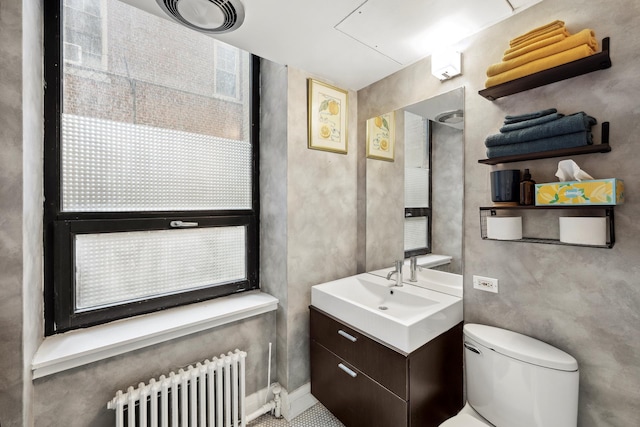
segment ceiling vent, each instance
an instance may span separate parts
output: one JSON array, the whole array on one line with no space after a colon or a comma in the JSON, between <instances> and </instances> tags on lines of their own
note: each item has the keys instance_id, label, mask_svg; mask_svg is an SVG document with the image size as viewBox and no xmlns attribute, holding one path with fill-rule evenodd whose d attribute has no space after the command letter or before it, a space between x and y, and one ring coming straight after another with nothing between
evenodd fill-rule
<instances>
[{"instance_id":1,"label":"ceiling vent","mask_svg":"<svg viewBox=\"0 0 640 427\"><path fill-rule=\"evenodd\" d=\"M464 112L460 109L452 111L448 111L438 114L435 118L435 120L441 123L452 124L462 123L464 116Z\"/></svg>"},{"instance_id":2,"label":"ceiling vent","mask_svg":"<svg viewBox=\"0 0 640 427\"><path fill-rule=\"evenodd\" d=\"M214 33L218 34L223 33L230 32L236 29L243 23L245 14L243 4L238 0L156 0L162 10L179 23L195 30L206 33Z\"/></svg>"}]
</instances>

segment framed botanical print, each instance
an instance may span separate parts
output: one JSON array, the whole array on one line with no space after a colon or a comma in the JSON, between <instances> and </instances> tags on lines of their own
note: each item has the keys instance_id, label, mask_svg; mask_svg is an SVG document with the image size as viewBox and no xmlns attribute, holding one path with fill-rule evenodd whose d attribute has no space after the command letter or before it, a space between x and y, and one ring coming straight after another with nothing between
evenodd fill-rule
<instances>
[{"instance_id":1,"label":"framed botanical print","mask_svg":"<svg viewBox=\"0 0 640 427\"><path fill-rule=\"evenodd\" d=\"M366 147L366 154L368 158L390 161L394 161L395 135L395 116L393 111L367 120Z\"/></svg>"},{"instance_id":2,"label":"framed botanical print","mask_svg":"<svg viewBox=\"0 0 640 427\"><path fill-rule=\"evenodd\" d=\"M308 79L308 148L347 154L347 137L348 95L346 91L312 79Z\"/></svg>"}]
</instances>

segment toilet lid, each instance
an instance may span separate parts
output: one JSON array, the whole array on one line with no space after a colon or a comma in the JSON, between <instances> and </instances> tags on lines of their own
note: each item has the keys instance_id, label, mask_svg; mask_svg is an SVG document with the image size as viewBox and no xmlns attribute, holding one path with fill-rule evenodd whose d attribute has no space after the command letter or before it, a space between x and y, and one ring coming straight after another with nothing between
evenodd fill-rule
<instances>
[{"instance_id":1,"label":"toilet lid","mask_svg":"<svg viewBox=\"0 0 640 427\"><path fill-rule=\"evenodd\" d=\"M470 415L465 413L461 413L450 419L439 425L439 427L487 427L488 425L474 417Z\"/></svg>"}]
</instances>

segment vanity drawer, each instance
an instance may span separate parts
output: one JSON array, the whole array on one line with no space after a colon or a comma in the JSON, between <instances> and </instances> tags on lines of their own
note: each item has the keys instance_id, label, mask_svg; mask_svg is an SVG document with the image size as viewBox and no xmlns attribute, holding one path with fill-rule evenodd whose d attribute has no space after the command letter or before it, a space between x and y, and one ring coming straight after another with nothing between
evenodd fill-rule
<instances>
[{"instance_id":1,"label":"vanity drawer","mask_svg":"<svg viewBox=\"0 0 640 427\"><path fill-rule=\"evenodd\" d=\"M408 362L406 356L372 339L363 333L348 326L318 309L310 306L310 334L311 338L338 356L390 390L404 400L408 400Z\"/></svg>"},{"instance_id":2,"label":"vanity drawer","mask_svg":"<svg viewBox=\"0 0 640 427\"><path fill-rule=\"evenodd\" d=\"M347 427L360 427L365 426L388 427L406 426L408 421L408 403L365 375L359 370L322 346L315 341L311 341L311 393L324 405Z\"/></svg>"}]
</instances>

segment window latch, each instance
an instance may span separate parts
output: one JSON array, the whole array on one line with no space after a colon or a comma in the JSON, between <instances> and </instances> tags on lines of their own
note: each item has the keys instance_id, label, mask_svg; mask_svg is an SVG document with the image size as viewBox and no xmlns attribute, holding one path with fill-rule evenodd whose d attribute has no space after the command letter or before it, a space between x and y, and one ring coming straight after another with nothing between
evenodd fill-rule
<instances>
[{"instance_id":1,"label":"window latch","mask_svg":"<svg viewBox=\"0 0 640 427\"><path fill-rule=\"evenodd\" d=\"M175 228L182 228L197 227L199 223L195 222L188 222L176 220L177 221L171 221L170 223L170 227Z\"/></svg>"}]
</instances>

